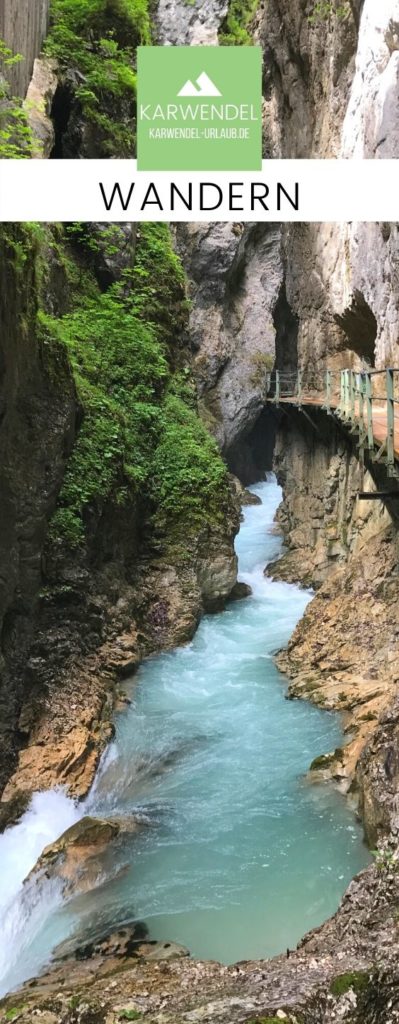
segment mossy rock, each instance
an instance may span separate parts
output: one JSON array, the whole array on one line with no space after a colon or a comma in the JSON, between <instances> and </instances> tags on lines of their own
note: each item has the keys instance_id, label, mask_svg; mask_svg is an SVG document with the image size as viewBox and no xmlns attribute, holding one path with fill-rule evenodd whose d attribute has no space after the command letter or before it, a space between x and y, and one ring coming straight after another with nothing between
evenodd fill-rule
<instances>
[{"instance_id":1,"label":"mossy rock","mask_svg":"<svg viewBox=\"0 0 399 1024\"><path fill-rule=\"evenodd\" d=\"M343 756L343 752L341 748L337 748L334 752L332 752L318 756L312 761L309 769L311 772L325 770L329 768L338 761L342 761Z\"/></svg>"},{"instance_id":2,"label":"mossy rock","mask_svg":"<svg viewBox=\"0 0 399 1024\"><path fill-rule=\"evenodd\" d=\"M334 978L330 985L330 993L337 999L352 989L357 994L361 993L368 987L370 980L369 976L366 972L358 971L353 972L347 972Z\"/></svg>"}]
</instances>

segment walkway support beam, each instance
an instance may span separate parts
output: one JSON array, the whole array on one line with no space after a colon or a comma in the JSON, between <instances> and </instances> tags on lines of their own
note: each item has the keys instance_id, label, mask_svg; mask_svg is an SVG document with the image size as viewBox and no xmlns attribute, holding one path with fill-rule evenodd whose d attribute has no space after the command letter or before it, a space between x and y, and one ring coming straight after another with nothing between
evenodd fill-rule
<instances>
[{"instance_id":1,"label":"walkway support beam","mask_svg":"<svg viewBox=\"0 0 399 1024\"><path fill-rule=\"evenodd\" d=\"M387 459L388 471L394 471L395 457L395 414L394 387L394 371L390 368L386 370L387 411Z\"/></svg>"}]
</instances>

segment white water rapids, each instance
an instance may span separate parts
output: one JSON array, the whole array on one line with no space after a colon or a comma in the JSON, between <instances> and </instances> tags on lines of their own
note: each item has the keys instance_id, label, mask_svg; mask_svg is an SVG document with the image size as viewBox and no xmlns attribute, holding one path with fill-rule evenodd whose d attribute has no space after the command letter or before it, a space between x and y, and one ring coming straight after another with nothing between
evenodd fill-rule
<instances>
[{"instance_id":1,"label":"white water rapids","mask_svg":"<svg viewBox=\"0 0 399 1024\"><path fill-rule=\"evenodd\" d=\"M237 541L240 578L252 585L252 597L229 605L225 612L204 618L192 642L173 652L146 660L129 686L133 705L117 716L116 738L103 761L90 797L78 807L61 792L38 793L20 823L0 837L0 908L1 912L0 973L2 994L41 970L57 943L76 933L84 939L135 919L146 922L151 938L175 940L188 946L193 955L227 962L269 956L295 944L303 933L333 913L349 880L369 859L359 827L343 798L329 786L312 786L303 778L311 759L343 742L339 717L304 703L285 700L286 682L274 665L272 654L287 642L310 597L308 592L264 577L263 567L281 551L281 540L271 528L281 493L273 477L253 488L264 504L247 508ZM85 813L103 815L140 813L150 824L139 836L130 837L104 861L100 888L63 901L58 882L44 882L39 886L21 886L44 846Z\"/></svg>"}]
</instances>

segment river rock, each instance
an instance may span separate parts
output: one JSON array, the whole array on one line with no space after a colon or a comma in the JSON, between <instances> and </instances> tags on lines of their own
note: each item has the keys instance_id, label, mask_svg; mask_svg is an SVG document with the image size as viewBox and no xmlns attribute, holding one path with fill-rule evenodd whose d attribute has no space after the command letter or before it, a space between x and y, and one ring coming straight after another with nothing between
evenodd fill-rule
<instances>
[{"instance_id":1,"label":"river rock","mask_svg":"<svg viewBox=\"0 0 399 1024\"><path fill-rule=\"evenodd\" d=\"M78 937L67 940L59 945L54 951L55 961L85 961L92 960L141 958L148 960L165 960L178 959L189 955L189 951L182 945L174 942L150 940L148 936L148 928L144 922L135 922L85 942L79 942Z\"/></svg>"},{"instance_id":2,"label":"river rock","mask_svg":"<svg viewBox=\"0 0 399 1024\"><path fill-rule=\"evenodd\" d=\"M229 596L229 601L234 601L241 600L248 597L252 594L252 589L249 584L241 581L238 581L233 588Z\"/></svg>"},{"instance_id":3,"label":"river rock","mask_svg":"<svg viewBox=\"0 0 399 1024\"><path fill-rule=\"evenodd\" d=\"M259 505L262 504L261 498L256 494L252 492L245 488L244 487L242 494L242 505L245 506Z\"/></svg>"},{"instance_id":4,"label":"river rock","mask_svg":"<svg viewBox=\"0 0 399 1024\"><path fill-rule=\"evenodd\" d=\"M43 851L36 864L25 880L25 884L44 875L48 878L59 877L63 882L65 891L83 891L94 887L102 865L98 859L106 850L112 842L125 832L133 834L142 828L143 824L132 817L124 819L102 819L86 816L70 827L53 843L48 845Z\"/></svg>"}]
</instances>

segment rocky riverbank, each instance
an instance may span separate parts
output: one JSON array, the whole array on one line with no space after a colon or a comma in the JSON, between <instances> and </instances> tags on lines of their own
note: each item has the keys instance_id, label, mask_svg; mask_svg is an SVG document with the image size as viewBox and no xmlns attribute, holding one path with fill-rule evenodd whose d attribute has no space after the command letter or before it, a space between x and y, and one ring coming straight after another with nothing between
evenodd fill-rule
<instances>
[{"instance_id":1,"label":"rocky riverbank","mask_svg":"<svg viewBox=\"0 0 399 1024\"><path fill-rule=\"evenodd\" d=\"M347 740L343 747L313 764L314 777L333 777L360 807L367 838L373 846L378 837L391 831L392 800L396 781L396 756L391 722L396 720L395 700L399 678L399 535L395 504L372 500L359 500L359 491L373 492L384 486L382 469L372 465L364 471L349 438L322 412L317 415L313 424L298 425L299 412L281 423L276 450L276 469L284 488L284 502L277 514L288 550L278 564L267 569L274 578L301 582L316 588L316 594L295 631L286 650L277 657L279 667L290 677L289 696L305 698L327 709L342 712ZM391 751L386 743L387 722L391 723ZM384 768L381 757L381 742L385 750L386 763Z\"/></svg>"}]
</instances>

